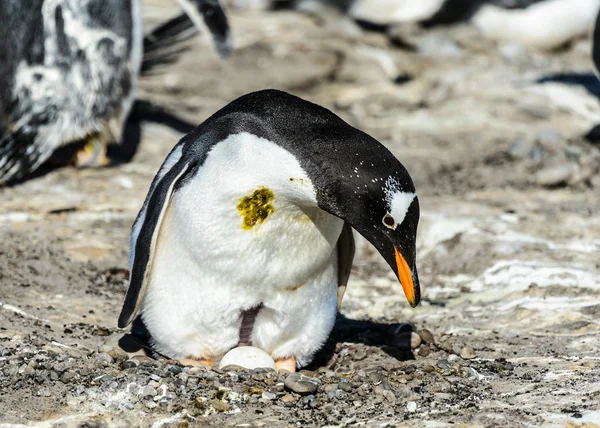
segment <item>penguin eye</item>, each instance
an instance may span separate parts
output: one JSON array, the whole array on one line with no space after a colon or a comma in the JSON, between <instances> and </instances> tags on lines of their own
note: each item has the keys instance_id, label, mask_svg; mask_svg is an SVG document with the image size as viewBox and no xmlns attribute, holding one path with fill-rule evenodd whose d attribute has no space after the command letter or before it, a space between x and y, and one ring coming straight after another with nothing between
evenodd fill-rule
<instances>
[{"instance_id":1,"label":"penguin eye","mask_svg":"<svg viewBox=\"0 0 600 428\"><path fill-rule=\"evenodd\" d=\"M383 222L385 226L391 229L395 229L396 225L396 223L393 217L388 213L386 213L386 214L383 218Z\"/></svg>"}]
</instances>

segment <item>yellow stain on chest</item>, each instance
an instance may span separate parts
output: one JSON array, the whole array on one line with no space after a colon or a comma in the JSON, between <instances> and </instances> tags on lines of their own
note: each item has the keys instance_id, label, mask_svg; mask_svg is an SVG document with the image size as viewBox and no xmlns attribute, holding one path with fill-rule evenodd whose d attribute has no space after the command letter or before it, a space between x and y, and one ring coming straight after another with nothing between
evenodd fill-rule
<instances>
[{"instance_id":1,"label":"yellow stain on chest","mask_svg":"<svg viewBox=\"0 0 600 428\"><path fill-rule=\"evenodd\" d=\"M242 225L242 229L246 230L250 230L256 226L264 222L269 215L276 211L272 203L275 194L269 189L265 187L259 187L249 196L240 199L240 203L236 207L243 219Z\"/></svg>"}]
</instances>

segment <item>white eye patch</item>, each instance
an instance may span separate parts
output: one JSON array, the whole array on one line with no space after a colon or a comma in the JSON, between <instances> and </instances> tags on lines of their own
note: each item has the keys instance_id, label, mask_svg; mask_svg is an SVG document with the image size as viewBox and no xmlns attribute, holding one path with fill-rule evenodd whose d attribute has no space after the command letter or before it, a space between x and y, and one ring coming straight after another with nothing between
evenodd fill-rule
<instances>
[{"instance_id":1,"label":"white eye patch","mask_svg":"<svg viewBox=\"0 0 600 428\"><path fill-rule=\"evenodd\" d=\"M397 225L401 224L405 218L409 208L416 195L415 193L398 191L389 192L386 199L389 207L389 212L384 217L382 221L385 226L392 229L396 229Z\"/></svg>"}]
</instances>

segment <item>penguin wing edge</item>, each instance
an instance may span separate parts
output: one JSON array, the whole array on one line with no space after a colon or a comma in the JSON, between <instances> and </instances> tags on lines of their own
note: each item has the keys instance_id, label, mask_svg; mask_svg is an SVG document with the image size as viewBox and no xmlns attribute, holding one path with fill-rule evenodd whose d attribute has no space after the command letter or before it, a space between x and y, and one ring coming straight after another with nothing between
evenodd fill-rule
<instances>
[{"instance_id":1,"label":"penguin wing edge","mask_svg":"<svg viewBox=\"0 0 600 428\"><path fill-rule=\"evenodd\" d=\"M171 157L176 155L174 150L164 163L155 182L152 186L145 203L133 227L131 245L131 257L130 264L131 270L129 284L122 309L118 321L118 327L123 328L130 324L136 316L146 291L160 228L171 199L173 192L176 187L191 169L192 165L189 161L185 162L180 158L165 172Z\"/></svg>"},{"instance_id":2,"label":"penguin wing edge","mask_svg":"<svg viewBox=\"0 0 600 428\"><path fill-rule=\"evenodd\" d=\"M594 70L597 76L600 77L600 10L596 18L591 31L592 58L594 66Z\"/></svg>"},{"instance_id":3,"label":"penguin wing edge","mask_svg":"<svg viewBox=\"0 0 600 428\"><path fill-rule=\"evenodd\" d=\"M355 245L352 228L347 222L344 222L343 228L337 243L338 261L338 303L337 308L340 308L342 301L350 275L354 256L355 254Z\"/></svg>"}]
</instances>

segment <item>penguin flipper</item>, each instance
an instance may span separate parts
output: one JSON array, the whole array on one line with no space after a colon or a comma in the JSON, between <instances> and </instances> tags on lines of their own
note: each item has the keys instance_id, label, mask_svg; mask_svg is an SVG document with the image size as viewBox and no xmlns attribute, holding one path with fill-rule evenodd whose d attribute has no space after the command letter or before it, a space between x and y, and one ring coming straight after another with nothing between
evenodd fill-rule
<instances>
[{"instance_id":1,"label":"penguin flipper","mask_svg":"<svg viewBox=\"0 0 600 428\"><path fill-rule=\"evenodd\" d=\"M132 322L137 314L145 293L149 279L157 242L162 222L170 202L174 190L185 176L191 171L193 162L188 159L182 158L182 149L183 143L179 143L171 152L161 167L152 184L143 206L134 223L131 236L130 269L130 278L125 300L118 321L119 328L123 328Z\"/></svg>"},{"instance_id":2,"label":"penguin flipper","mask_svg":"<svg viewBox=\"0 0 600 428\"><path fill-rule=\"evenodd\" d=\"M355 245L352 228L347 222L344 222L343 228L337 243L338 261L338 310L339 310L346 288L350 276L353 260L355 253Z\"/></svg>"},{"instance_id":3,"label":"penguin flipper","mask_svg":"<svg viewBox=\"0 0 600 428\"><path fill-rule=\"evenodd\" d=\"M222 4L222 0L179 0L180 4L190 19L198 29L207 28L212 36L213 42L217 51L222 58L228 58L232 52L232 44L228 19Z\"/></svg>"},{"instance_id":4,"label":"penguin flipper","mask_svg":"<svg viewBox=\"0 0 600 428\"><path fill-rule=\"evenodd\" d=\"M36 144L35 140L36 134L33 132L26 132L21 129L14 132L5 134L0 137L0 185L13 183L22 179L37 169L50 155L52 151L40 144Z\"/></svg>"},{"instance_id":5,"label":"penguin flipper","mask_svg":"<svg viewBox=\"0 0 600 428\"><path fill-rule=\"evenodd\" d=\"M592 54L592 58L596 75L600 78L600 10L593 25L591 34Z\"/></svg>"},{"instance_id":6,"label":"penguin flipper","mask_svg":"<svg viewBox=\"0 0 600 428\"><path fill-rule=\"evenodd\" d=\"M178 57L190 48L186 43L197 34L200 29L207 28L212 36L215 47L219 55L224 59L230 57L232 50L232 44L227 16L222 6L218 0L180 0L181 5L185 12L161 24L144 37L143 56L141 69L143 75L148 75L160 67L176 62Z\"/></svg>"}]
</instances>

